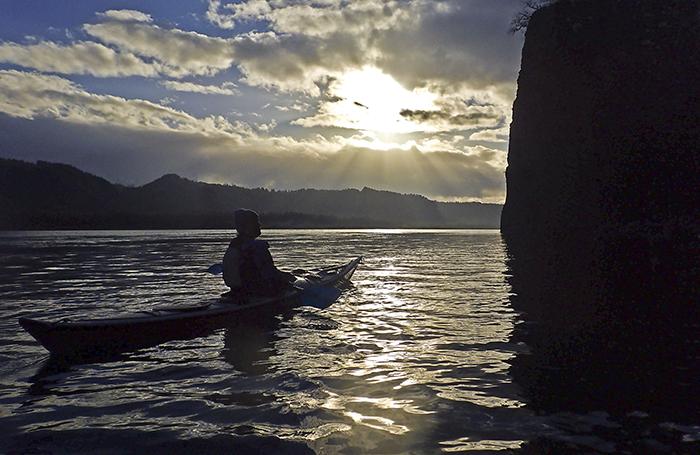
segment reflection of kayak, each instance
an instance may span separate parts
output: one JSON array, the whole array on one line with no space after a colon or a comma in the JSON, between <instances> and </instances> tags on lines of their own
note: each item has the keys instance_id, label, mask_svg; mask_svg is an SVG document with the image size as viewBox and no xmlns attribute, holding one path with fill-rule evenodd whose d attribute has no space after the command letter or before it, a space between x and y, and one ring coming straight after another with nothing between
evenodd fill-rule
<instances>
[{"instance_id":1,"label":"reflection of kayak","mask_svg":"<svg viewBox=\"0 0 700 455\"><path fill-rule=\"evenodd\" d=\"M340 294L340 290L349 280L361 261L359 257L343 265L314 270L311 274L294 282L294 288L279 296L266 298L252 298L242 303L220 298L195 306L157 308L120 317L99 319L65 320L50 322L26 318L19 318L20 325L54 355L70 357L77 356L98 356L123 352L155 345L171 339L187 339L205 334L214 329L225 327L241 319L280 312L286 309L306 304L321 308L329 305Z\"/></svg>"}]
</instances>

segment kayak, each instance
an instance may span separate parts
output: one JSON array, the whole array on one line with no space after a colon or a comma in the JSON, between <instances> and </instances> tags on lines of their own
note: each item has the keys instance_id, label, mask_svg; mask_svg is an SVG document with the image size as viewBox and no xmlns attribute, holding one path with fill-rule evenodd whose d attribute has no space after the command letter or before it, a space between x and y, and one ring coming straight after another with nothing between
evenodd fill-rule
<instances>
[{"instance_id":1,"label":"kayak","mask_svg":"<svg viewBox=\"0 0 700 455\"><path fill-rule=\"evenodd\" d=\"M280 313L292 308L306 304L322 308L328 305L339 296L343 287L347 285L363 258L359 257L344 264L310 271L293 283L293 288L276 297L254 297L241 301L235 301L222 296L194 306L175 306L159 308L110 318L94 319L62 320L55 322L26 318L19 318L19 324L54 356L67 357L96 357L127 352L156 345L173 339L189 339L208 334L214 330L261 316Z\"/></svg>"}]
</instances>

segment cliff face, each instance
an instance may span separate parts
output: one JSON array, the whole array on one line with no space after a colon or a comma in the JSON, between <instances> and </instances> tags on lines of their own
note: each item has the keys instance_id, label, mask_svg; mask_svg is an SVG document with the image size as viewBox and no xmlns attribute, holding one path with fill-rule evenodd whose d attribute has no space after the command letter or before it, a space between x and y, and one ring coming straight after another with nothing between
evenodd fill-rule
<instances>
[{"instance_id":1,"label":"cliff face","mask_svg":"<svg viewBox=\"0 0 700 455\"><path fill-rule=\"evenodd\" d=\"M682 226L697 224L700 202L698 187L700 127L700 16L697 0L636 0L580 1L563 0L534 13L527 30L511 129L507 183L508 192L501 223L503 235L513 244L559 239L564 241L587 237L592 233L651 228L667 225Z\"/></svg>"},{"instance_id":2,"label":"cliff face","mask_svg":"<svg viewBox=\"0 0 700 455\"><path fill-rule=\"evenodd\" d=\"M526 35L511 133L507 179L508 194L500 222L509 255L509 281L512 287L511 304L527 323L517 327L512 338L529 346L531 351L512 360L511 375L522 388L532 407L546 412L606 410L615 416L642 409L658 418L697 422L700 397L694 389L695 372L700 370L699 334L700 318L700 229L700 193L698 189L700 126L700 11L696 0L561 0L533 14ZM650 450L633 447L628 451L641 454Z\"/></svg>"}]
</instances>

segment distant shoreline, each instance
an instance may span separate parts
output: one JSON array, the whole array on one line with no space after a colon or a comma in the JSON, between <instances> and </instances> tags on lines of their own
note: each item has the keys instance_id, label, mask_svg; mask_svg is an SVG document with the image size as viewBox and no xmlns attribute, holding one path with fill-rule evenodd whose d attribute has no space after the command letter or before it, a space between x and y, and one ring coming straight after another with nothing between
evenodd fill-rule
<instances>
[{"instance_id":1,"label":"distant shoreline","mask_svg":"<svg viewBox=\"0 0 700 455\"><path fill-rule=\"evenodd\" d=\"M39 161L35 163L0 158L0 230L77 230L192 229L224 229L233 227L233 212L243 206L259 213L262 225L269 228L300 229L371 229L375 228L416 229L479 229L500 228L501 204L441 202L435 201L419 195L369 189L274 191L260 188L254 189L192 181L170 173L140 187L125 187L64 164Z\"/></svg>"},{"instance_id":2,"label":"distant shoreline","mask_svg":"<svg viewBox=\"0 0 700 455\"><path fill-rule=\"evenodd\" d=\"M398 230L421 231L437 230L444 231L462 231L469 230L492 231L500 231L500 228L488 227L287 227L263 226L263 234L270 230L314 230L337 231L382 230ZM221 231L225 230L230 231L234 231L234 227L208 228L171 228L53 228L31 229L0 229L0 233L19 232L74 232L125 231Z\"/></svg>"}]
</instances>

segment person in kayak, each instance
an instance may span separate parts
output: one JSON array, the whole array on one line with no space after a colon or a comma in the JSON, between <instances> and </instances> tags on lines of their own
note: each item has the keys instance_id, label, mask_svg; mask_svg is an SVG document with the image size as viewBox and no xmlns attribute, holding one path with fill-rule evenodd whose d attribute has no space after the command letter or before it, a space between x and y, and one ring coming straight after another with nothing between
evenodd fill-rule
<instances>
[{"instance_id":1,"label":"person in kayak","mask_svg":"<svg viewBox=\"0 0 700 455\"><path fill-rule=\"evenodd\" d=\"M296 278L293 274L281 271L276 268L269 250L269 244L265 241L256 238L262 234L258 214L252 210L240 209L235 211L235 225L238 235L230 242L223 259L223 276L225 283L232 289L227 294L231 297L266 296L275 296L291 288L291 284Z\"/></svg>"}]
</instances>

